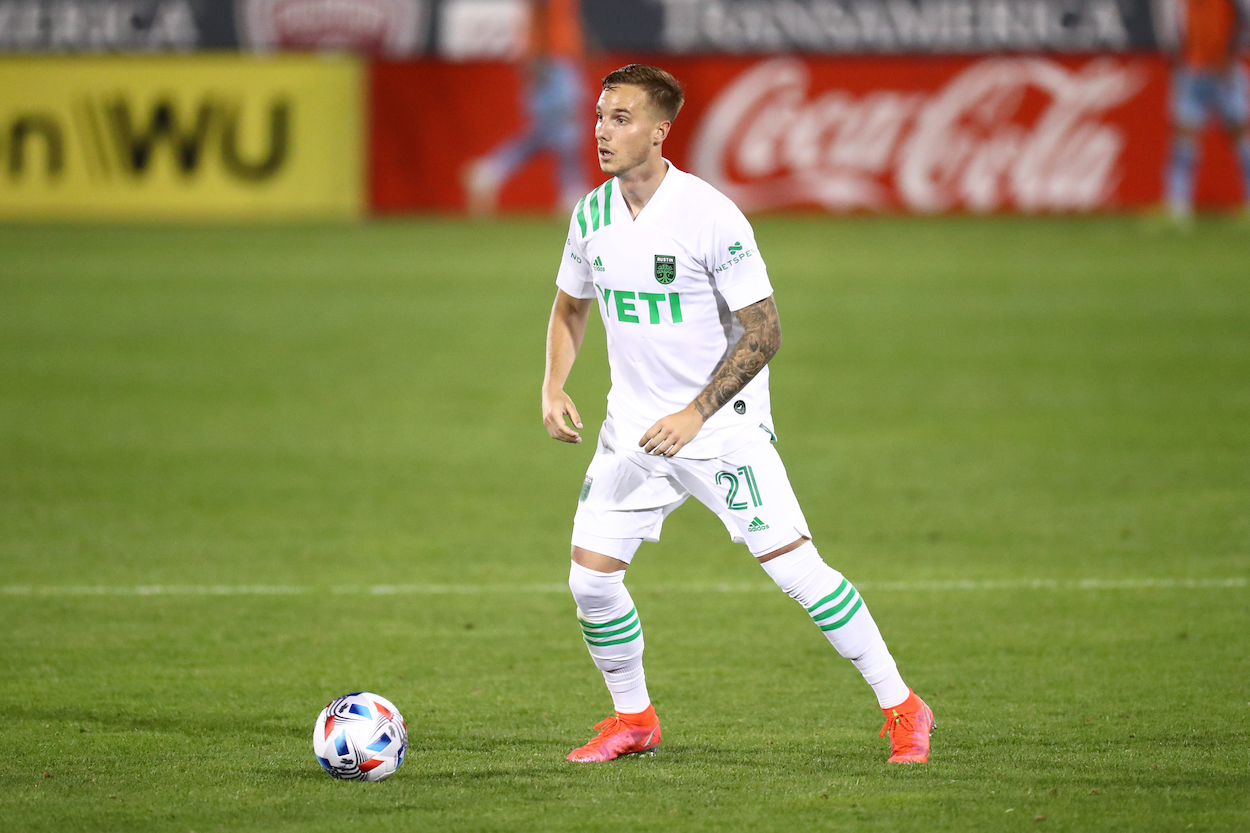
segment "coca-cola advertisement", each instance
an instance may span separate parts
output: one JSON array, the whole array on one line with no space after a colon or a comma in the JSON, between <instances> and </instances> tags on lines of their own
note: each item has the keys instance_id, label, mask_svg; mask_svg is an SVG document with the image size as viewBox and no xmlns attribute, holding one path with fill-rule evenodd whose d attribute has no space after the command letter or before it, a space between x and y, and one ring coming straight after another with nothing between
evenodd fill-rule
<instances>
[{"instance_id":1,"label":"coca-cola advertisement","mask_svg":"<svg viewBox=\"0 0 1250 833\"><path fill-rule=\"evenodd\" d=\"M1153 121L1162 129L1162 101L1146 94L1153 74L1150 64L1106 58L1069 62L1034 57L979 60L935 59L921 62L859 61L844 66L782 58L747 66L710 98L687 145L686 163L690 170L718 187L747 211L805 206L834 211L904 210L922 212L961 210L1083 211L1144 203L1159 197L1157 183L1128 175L1133 161L1162 157L1164 136L1152 134L1145 98L1160 110Z\"/></svg>"},{"instance_id":2,"label":"coca-cola advertisement","mask_svg":"<svg viewBox=\"0 0 1250 833\"><path fill-rule=\"evenodd\" d=\"M1013 212L1070 213L1142 209L1161 203L1168 138L1168 66L1161 58L1106 56L931 56L716 58L653 59L673 72L686 87L687 101L665 145L667 158L716 186L749 213L772 211L952 213ZM528 129L517 91L522 80L505 65L380 62L371 71L371 189L374 208L380 212L465 210L472 202L468 187L472 167L503 135ZM498 187L492 206L498 211L564 212L554 158L538 153ZM1233 206L1239 199L1235 160L1223 133L1213 126L1205 138L1197 191L1199 207ZM586 72L587 102L593 101L603 74L638 57L596 60ZM593 113L588 104L585 122L586 155L593 184L602 179L593 165Z\"/></svg>"}]
</instances>

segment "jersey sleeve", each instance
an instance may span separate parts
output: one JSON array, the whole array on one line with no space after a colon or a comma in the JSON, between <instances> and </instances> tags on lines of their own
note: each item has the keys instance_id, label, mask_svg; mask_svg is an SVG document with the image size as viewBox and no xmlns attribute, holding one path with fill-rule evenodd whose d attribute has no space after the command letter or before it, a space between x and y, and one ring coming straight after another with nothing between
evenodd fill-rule
<instances>
[{"instance_id":1,"label":"jersey sleeve","mask_svg":"<svg viewBox=\"0 0 1250 833\"><path fill-rule=\"evenodd\" d=\"M765 263L759 251L750 223L738 208L726 199L714 222L709 244L711 250L706 253L708 266L718 289L733 312L769 297L773 292Z\"/></svg>"},{"instance_id":2,"label":"jersey sleeve","mask_svg":"<svg viewBox=\"0 0 1250 833\"><path fill-rule=\"evenodd\" d=\"M585 255L584 239L581 238L575 217L570 219L570 225L556 281L558 287L572 297L580 299L592 299L597 296L593 281L593 276Z\"/></svg>"}]
</instances>

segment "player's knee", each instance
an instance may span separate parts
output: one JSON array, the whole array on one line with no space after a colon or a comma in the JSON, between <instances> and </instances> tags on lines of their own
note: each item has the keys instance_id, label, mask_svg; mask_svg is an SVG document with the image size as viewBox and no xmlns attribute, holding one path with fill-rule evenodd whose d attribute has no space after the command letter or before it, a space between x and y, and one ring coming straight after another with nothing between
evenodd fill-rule
<instances>
[{"instance_id":1,"label":"player's knee","mask_svg":"<svg viewBox=\"0 0 1250 833\"><path fill-rule=\"evenodd\" d=\"M781 589L801 604L810 605L815 599L811 596L817 589L825 586L831 578L841 580L842 575L826 564L814 545L809 540L795 549L763 563L762 567Z\"/></svg>"},{"instance_id":2,"label":"player's knee","mask_svg":"<svg viewBox=\"0 0 1250 833\"><path fill-rule=\"evenodd\" d=\"M598 611L612 606L623 587L624 570L608 573L590 569L575 563L570 563L569 588L579 609L592 616Z\"/></svg>"}]
</instances>

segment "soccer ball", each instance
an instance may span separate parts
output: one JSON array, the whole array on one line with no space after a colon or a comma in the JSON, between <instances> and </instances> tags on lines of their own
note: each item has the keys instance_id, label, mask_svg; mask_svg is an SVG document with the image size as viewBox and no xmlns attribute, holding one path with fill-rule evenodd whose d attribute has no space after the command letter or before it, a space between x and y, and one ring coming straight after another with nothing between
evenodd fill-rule
<instances>
[{"instance_id":1,"label":"soccer ball","mask_svg":"<svg viewBox=\"0 0 1250 833\"><path fill-rule=\"evenodd\" d=\"M381 781L393 774L403 762L408 740L405 721L399 711L389 700L373 693L357 692L339 697L328 704L317 717L313 733L313 748L319 763L335 779Z\"/></svg>"}]
</instances>

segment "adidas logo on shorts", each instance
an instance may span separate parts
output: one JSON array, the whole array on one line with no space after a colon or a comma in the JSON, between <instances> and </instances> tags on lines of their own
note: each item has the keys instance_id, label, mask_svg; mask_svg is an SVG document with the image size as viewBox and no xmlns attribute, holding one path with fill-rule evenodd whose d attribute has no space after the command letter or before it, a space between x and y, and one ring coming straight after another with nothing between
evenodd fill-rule
<instances>
[{"instance_id":1,"label":"adidas logo on shorts","mask_svg":"<svg viewBox=\"0 0 1250 833\"><path fill-rule=\"evenodd\" d=\"M748 532L757 532L769 529L769 526L756 516L748 527Z\"/></svg>"}]
</instances>

